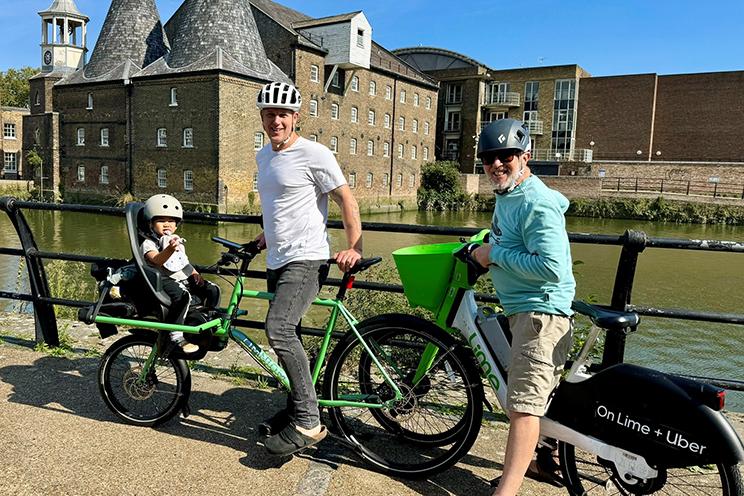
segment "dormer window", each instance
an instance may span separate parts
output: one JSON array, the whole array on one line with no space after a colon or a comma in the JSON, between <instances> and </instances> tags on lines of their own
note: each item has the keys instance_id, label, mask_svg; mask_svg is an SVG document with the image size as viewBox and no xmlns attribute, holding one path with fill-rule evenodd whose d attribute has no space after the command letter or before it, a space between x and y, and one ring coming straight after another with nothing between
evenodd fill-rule
<instances>
[{"instance_id":1,"label":"dormer window","mask_svg":"<svg viewBox=\"0 0 744 496\"><path fill-rule=\"evenodd\" d=\"M170 101L169 106L178 106L177 95L177 88L170 88Z\"/></svg>"},{"instance_id":2,"label":"dormer window","mask_svg":"<svg viewBox=\"0 0 744 496\"><path fill-rule=\"evenodd\" d=\"M332 80L332 86L338 88L340 87L340 76L338 71L334 73Z\"/></svg>"},{"instance_id":3,"label":"dormer window","mask_svg":"<svg viewBox=\"0 0 744 496\"><path fill-rule=\"evenodd\" d=\"M86 110L92 110L93 108L93 95L92 93L88 93L87 96L87 105Z\"/></svg>"},{"instance_id":4,"label":"dormer window","mask_svg":"<svg viewBox=\"0 0 744 496\"><path fill-rule=\"evenodd\" d=\"M357 32L357 46L361 48L364 48L364 30L362 29L358 29Z\"/></svg>"}]
</instances>

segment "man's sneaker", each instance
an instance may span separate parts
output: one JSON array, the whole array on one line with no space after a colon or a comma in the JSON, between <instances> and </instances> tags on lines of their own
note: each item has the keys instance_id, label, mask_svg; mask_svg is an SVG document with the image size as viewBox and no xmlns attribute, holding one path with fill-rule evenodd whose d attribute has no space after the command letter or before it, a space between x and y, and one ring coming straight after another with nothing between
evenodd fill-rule
<instances>
[{"instance_id":1,"label":"man's sneaker","mask_svg":"<svg viewBox=\"0 0 744 496\"><path fill-rule=\"evenodd\" d=\"M179 337L172 340L181 348L184 353L189 354L199 351L199 346L195 344L186 341L183 337Z\"/></svg>"},{"instance_id":2,"label":"man's sneaker","mask_svg":"<svg viewBox=\"0 0 744 496\"><path fill-rule=\"evenodd\" d=\"M289 455L316 444L324 439L327 435L327 430L325 426L321 425L320 430L315 436L307 436L296 429L294 423L290 423L279 433L268 438L264 441L264 445L267 451L273 455L280 455L284 456Z\"/></svg>"},{"instance_id":3,"label":"man's sneaker","mask_svg":"<svg viewBox=\"0 0 744 496\"><path fill-rule=\"evenodd\" d=\"M268 437L277 434L290 424L291 418L289 410L285 408L270 418L266 419L257 426L258 434L264 437Z\"/></svg>"}]
</instances>

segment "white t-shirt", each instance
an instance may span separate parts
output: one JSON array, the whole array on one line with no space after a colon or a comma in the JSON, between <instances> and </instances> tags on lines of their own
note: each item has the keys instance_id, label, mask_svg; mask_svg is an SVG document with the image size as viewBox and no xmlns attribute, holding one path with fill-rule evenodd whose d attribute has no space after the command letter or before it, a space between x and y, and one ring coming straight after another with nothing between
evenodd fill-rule
<instances>
[{"instance_id":1,"label":"white t-shirt","mask_svg":"<svg viewBox=\"0 0 744 496\"><path fill-rule=\"evenodd\" d=\"M300 137L289 148L277 152L273 151L270 142L257 153L258 175L257 185L263 212L263 225L267 248L267 268L277 269L292 261L301 260L322 260L330 257L330 244L326 226L328 207L328 192L346 184L346 180L335 158L329 149L320 144Z\"/></svg>"},{"instance_id":2,"label":"white t-shirt","mask_svg":"<svg viewBox=\"0 0 744 496\"><path fill-rule=\"evenodd\" d=\"M162 266L157 268L166 276L180 282L186 280L194 271L185 255L185 247L181 246L181 251L174 253L175 256L178 253L182 253L185 260L185 265L180 263L176 265L180 265L180 270L173 271L168 269L169 264L168 261ZM148 238L143 241L140 248L143 256L152 251L160 252L161 250L157 243ZM180 259L180 254L176 256ZM174 258L173 254L170 258Z\"/></svg>"}]
</instances>

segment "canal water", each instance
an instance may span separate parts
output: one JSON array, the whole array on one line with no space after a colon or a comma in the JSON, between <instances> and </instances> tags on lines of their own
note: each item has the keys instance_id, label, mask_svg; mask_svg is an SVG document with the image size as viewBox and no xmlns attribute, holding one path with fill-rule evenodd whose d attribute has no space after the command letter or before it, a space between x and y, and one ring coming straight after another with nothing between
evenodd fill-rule
<instances>
[{"instance_id":1,"label":"canal water","mask_svg":"<svg viewBox=\"0 0 744 496\"><path fill-rule=\"evenodd\" d=\"M664 308L684 308L702 311L744 313L744 254L664 249L646 249L639 258L632 300L634 304ZM730 379L744 380L744 326L705 323L644 317L637 333L629 337L626 356L628 361L670 372ZM117 258L130 258L124 218L80 213L27 211L26 215L41 250L68 252ZM715 226L581 218L567 218L568 232L618 235L629 229L644 231L651 237L744 241L744 226ZM604 245L572 244L572 255L576 264L577 298L609 303L621 247ZM212 235L243 242L256 237L260 228L254 225L225 223L218 225L183 224L178 233L188 239L187 248L190 259L205 266L219 258L220 247L209 240ZM489 227L489 213L439 213L414 211L369 215L362 220L374 222L475 227ZM391 252L400 247L457 240L452 236L367 232L364 238L366 256L381 256L389 259ZM23 290L25 275L19 268L19 258L0 255L0 290L10 291ZM15 231L4 213L0 218L0 247L19 247ZM744 412L744 393L728 393L727 408ZM342 231L332 230L334 248L340 247L344 240ZM19 303L0 299L0 311L13 310ZM263 257L259 257L254 265L255 269L263 269ZM95 296L85 294L79 298L91 300Z\"/></svg>"}]
</instances>

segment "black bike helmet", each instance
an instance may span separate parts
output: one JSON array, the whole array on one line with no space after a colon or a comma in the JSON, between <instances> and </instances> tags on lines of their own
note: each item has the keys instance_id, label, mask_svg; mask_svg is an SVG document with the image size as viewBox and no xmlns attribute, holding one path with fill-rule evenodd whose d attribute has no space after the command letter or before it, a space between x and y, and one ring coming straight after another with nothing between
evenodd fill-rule
<instances>
[{"instance_id":1,"label":"black bike helmet","mask_svg":"<svg viewBox=\"0 0 744 496\"><path fill-rule=\"evenodd\" d=\"M530 151L530 137L528 128L526 124L514 119L501 119L492 122L484 128L479 137L477 153L477 158L482 158L483 154L488 152L500 150L511 149L518 150L522 152Z\"/></svg>"}]
</instances>

